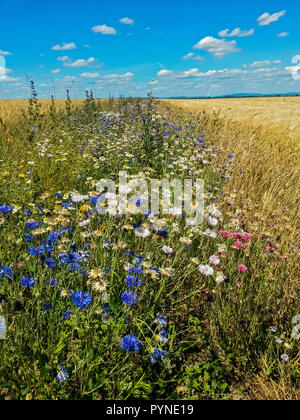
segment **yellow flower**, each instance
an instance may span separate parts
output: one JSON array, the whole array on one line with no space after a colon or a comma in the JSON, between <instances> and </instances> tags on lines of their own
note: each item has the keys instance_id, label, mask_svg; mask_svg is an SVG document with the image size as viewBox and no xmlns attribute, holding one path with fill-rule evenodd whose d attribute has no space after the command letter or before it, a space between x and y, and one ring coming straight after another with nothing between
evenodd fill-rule
<instances>
[{"instance_id":1,"label":"yellow flower","mask_svg":"<svg viewBox=\"0 0 300 420\"><path fill-rule=\"evenodd\" d=\"M18 174L19 178L24 179L25 178L25 174L21 173Z\"/></svg>"}]
</instances>

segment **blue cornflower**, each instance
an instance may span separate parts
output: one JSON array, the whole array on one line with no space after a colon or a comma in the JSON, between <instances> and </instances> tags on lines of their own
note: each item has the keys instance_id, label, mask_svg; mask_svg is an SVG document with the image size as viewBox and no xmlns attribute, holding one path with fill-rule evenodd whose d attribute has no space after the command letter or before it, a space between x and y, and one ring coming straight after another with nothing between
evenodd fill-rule
<instances>
[{"instance_id":1,"label":"blue cornflower","mask_svg":"<svg viewBox=\"0 0 300 420\"><path fill-rule=\"evenodd\" d=\"M166 238L168 237L168 230L166 229L161 229L161 230L157 232L157 235L161 237Z\"/></svg>"},{"instance_id":2,"label":"blue cornflower","mask_svg":"<svg viewBox=\"0 0 300 420\"><path fill-rule=\"evenodd\" d=\"M163 350L161 350L157 348L156 347L150 357L151 363L155 364L156 363L162 363L167 357L167 352Z\"/></svg>"},{"instance_id":3,"label":"blue cornflower","mask_svg":"<svg viewBox=\"0 0 300 420\"><path fill-rule=\"evenodd\" d=\"M1 205L0 208L0 213L5 214L10 213L12 212L14 208L5 204L6 205Z\"/></svg>"},{"instance_id":4,"label":"blue cornflower","mask_svg":"<svg viewBox=\"0 0 300 420\"><path fill-rule=\"evenodd\" d=\"M88 305L90 305L92 301L92 297L88 293L81 291L77 292L72 295L72 300L75 305L81 309L85 309Z\"/></svg>"},{"instance_id":5,"label":"blue cornflower","mask_svg":"<svg viewBox=\"0 0 300 420\"><path fill-rule=\"evenodd\" d=\"M231 159L235 157L234 156L233 154L229 154L228 157L229 158Z\"/></svg>"},{"instance_id":6,"label":"blue cornflower","mask_svg":"<svg viewBox=\"0 0 300 420\"><path fill-rule=\"evenodd\" d=\"M68 371L61 366L61 370L60 371L57 375L57 379L59 382L63 382L66 381L69 376Z\"/></svg>"},{"instance_id":7,"label":"blue cornflower","mask_svg":"<svg viewBox=\"0 0 300 420\"><path fill-rule=\"evenodd\" d=\"M29 222L26 223L26 228L30 230L34 230L37 229L42 226L42 223L33 221Z\"/></svg>"},{"instance_id":8,"label":"blue cornflower","mask_svg":"<svg viewBox=\"0 0 300 420\"><path fill-rule=\"evenodd\" d=\"M132 275L128 275L126 278L127 286L129 289L135 287L140 287L142 283L142 280L139 278Z\"/></svg>"},{"instance_id":9,"label":"blue cornflower","mask_svg":"<svg viewBox=\"0 0 300 420\"><path fill-rule=\"evenodd\" d=\"M12 278L12 271L11 267L7 266L0 266L0 278L6 278L4 277L11 278Z\"/></svg>"},{"instance_id":10,"label":"blue cornflower","mask_svg":"<svg viewBox=\"0 0 300 420\"><path fill-rule=\"evenodd\" d=\"M129 273L134 274L142 274L143 272L143 267L141 266L134 266L136 267L130 267L129 272Z\"/></svg>"},{"instance_id":11,"label":"blue cornflower","mask_svg":"<svg viewBox=\"0 0 300 420\"><path fill-rule=\"evenodd\" d=\"M166 329L163 328L159 333L159 337L161 342L166 343L167 343L168 339L168 331L167 333Z\"/></svg>"},{"instance_id":12,"label":"blue cornflower","mask_svg":"<svg viewBox=\"0 0 300 420\"><path fill-rule=\"evenodd\" d=\"M28 209L24 212L24 216L27 217L31 216L32 214L32 213L30 209Z\"/></svg>"},{"instance_id":13,"label":"blue cornflower","mask_svg":"<svg viewBox=\"0 0 300 420\"><path fill-rule=\"evenodd\" d=\"M31 246L30 245L29 250L30 255L36 256L39 255L40 251L38 247L35 247Z\"/></svg>"},{"instance_id":14,"label":"blue cornflower","mask_svg":"<svg viewBox=\"0 0 300 420\"><path fill-rule=\"evenodd\" d=\"M126 335L122 340L120 343L121 350L122 349L123 349L129 352L138 352L141 348L141 343L137 336L131 335Z\"/></svg>"},{"instance_id":15,"label":"blue cornflower","mask_svg":"<svg viewBox=\"0 0 300 420\"><path fill-rule=\"evenodd\" d=\"M71 317L75 314L70 311L70 310L66 310L62 312L61 311L60 316L62 316L64 320L67 320L71 318Z\"/></svg>"},{"instance_id":16,"label":"blue cornflower","mask_svg":"<svg viewBox=\"0 0 300 420\"><path fill-rule=\"evenodd\" d=\"M52 304L49 302L48 302L44 304L43 309L44 312L48 312L51 308L52 310Z\"/></svg>"},{"instance_id":17,"label":"blue cornflower","mask_svg":"<svg viewBox=\"0 0 300 420\"><path fill-rule=\"evenodd\" d=\"M129 291L125 291L122 295L121 297L124 304L131 306L136 303L137 299L137 296L135 292Z\"/></svg>"},{"instance_id":18,"label":"blue cornflower","mask_svg":"<svg viewBox=\"0 0 300 420\"><path fill-rule=\"evenodd\" d=\"M31 242L32 236L31 234L27 233L25 233L25 239L27 243Z\"/></svg>"},{"instance_id":19,"label":"blue cornflower","mask_svg":"<svg viewBox=\"0 0 300 420\"><path fill-rule=\"evenodd\" d=\"M46 260L46 264L49 268L54 269L56 266L56 262L51 258L47 258Z\"/></svg>"},{"instance_id":20,"label":"blue cornflower","mask_svg":"<svg viewBox=\"0 0 300 420\"><path fill-rule=\"evenodd\" d=\"M157 313L157 316L155 320L155 323L159 323L162 326L166 326L168 321L167 322L167 318L163 315L159 313L158 315Z\"/></svg>"},{"instance_id":21,"label":"blue cornflower","mask_svg":"<svg viewBox=\"0 0 300 420\"><path fill-rule=\"evenodd\" d=\"M48 280L46 284L49 286L56 286L58 285L58 281L54 278L50 280Z\"/></svg>"},{"instance_id":22,"label":"blue cornflower","mask_svg":"<svg viewBox=\"0 0 300 420\"><path fill-rule=\"evenodd\" d=\"M25 288L29 288L34 286L35 282L34 278L30 277L23 276L21 280L21 285L25 287Z\"/></svg>"}]
</instances>

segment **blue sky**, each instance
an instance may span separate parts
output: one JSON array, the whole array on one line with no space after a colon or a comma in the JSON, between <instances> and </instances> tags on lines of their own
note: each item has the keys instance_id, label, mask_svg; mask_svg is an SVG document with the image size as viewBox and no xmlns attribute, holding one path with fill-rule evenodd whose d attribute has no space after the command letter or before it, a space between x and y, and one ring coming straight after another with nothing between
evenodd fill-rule
<instances>
[{"instance_id":1,"label":"blue sky","mask_svg":"<svg viewBox=\"0 0 300 420\"><path fill-rule=\"evenodd\" d=\"M47 98L52 94L59 98L64 98L66 89L70 89L72 97L83 97L85 89L93 89L98 97L126 95L145 96L150 90L157 96L173 96L220 95L234 93L271 93L300 92L300 2L293 0L226 0L212 0L208 2L197 0L165 0L146 2L131 0L116 0L112 2L99 0L67 1L0 0L1 15L0 36L0 96L7 98L28 98L27 77L34 80L40 97Z\"/></svg>"}]
</instances>

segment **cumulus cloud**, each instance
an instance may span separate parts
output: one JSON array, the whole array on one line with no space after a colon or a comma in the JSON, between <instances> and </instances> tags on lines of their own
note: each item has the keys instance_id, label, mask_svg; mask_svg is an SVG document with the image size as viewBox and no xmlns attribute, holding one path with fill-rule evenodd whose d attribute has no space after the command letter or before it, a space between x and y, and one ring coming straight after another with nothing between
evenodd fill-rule
<instances>
[{"instance_id":1,"label":"cumulus cloud","mask_svg":"<svg viewBox=\"0 0 300 420\"><path fill-rule=\"evenodd\" d=\"M223 39L217 39L213 37L209 36L208 36L199 41L196 45L194 45L193 49L205 50L211 53L217 58L221 58L228 54L233 53L235 53L241 51L241 50L237 48L237 44L235 40L231 41L227 41Z\"/></svg>"},{"instance_id":2,"label":"cumulus cloud","mask_svg":"<svg viewBox=\"0 0 300 420\"><path fill-rule=\"evenodd\" d=\"M152 81L151 81L148 83L152 86L154 86L158 84L158 81L154 80Z\"/></svg>"},{"instance_id":3,"label":"cumulus cloud","mask_svg":"<svg viewBox=\"0 0 300 420\"><path fill-rule=\"evenodd\" d=\"M60 73L61 69L56 69L51 71L52 74L56 74Z\"/></svg>"},{"instance_id":4,"label":"cumulus cloud","mask_svg":"<svg viewBox=\"0 0 300 420\"><path fill-rule=\"evenodd\" d=\"M182 57L183 60L190 60L190 59L194 61L204 61L204 58L200 56L196 55L193 53L189 53Z\"/></svg>"},{"instance_id":5,"label":"cumulus cloud","mask_svg":"<svg viewBox=\"0 0 300 420\"><path fill-rule=\"evenodd\" d=\"M100 25L92 27L92 31L95 33L100 33L104 35L115 35L117 32L115 28L111 27L108 26L104 24L105 25Z\"/></svg>"},{"instance_id":6,"label":"cumulus cloud","mask_svg":"<svg viewBox=\"0 0 300 420\"><path fill-rule=\"evenodd\" d=\"M4 75L12 73L12 70L2 66L0 66L0 75Z\"/></svg>"},{"instance_id":7,"label":"cumulus cloud","mask_svg":"<svg viewBox=\"0 0 300 420\"><path fill-rule=\"evenodd\" d=\"M160 71L157 73L158 78L159 77L168 76L172 74L173 72L169 70L164 69Z\"/></svg>"},{"instance_id":8,"label":"cumulus cloud","mask_svg":"<svg viewBox=\"0 0 300 420\"><path fill-rule=\"evenodd\" d=\"M119 22L127 25L134 25L135 21L133 19L126 17L119 19Z\"/></svg>"},{"instance_id":9,"label":"cumulus cloud","mask_svg":"<svg viewBox=\"0 0 300 420\"><path fill-rule=\"evenodd\" d=\"M90 59L79 59L73 62L69 60L69 61L64 62L64 66L71 67L83 67L87 66L92 63L95 62L95 58L93 57L88 58Z\"/></svg>"},{"instance_id":10,"label":"cumulus cloud","mask_svg":"<svg viewBox=\"0 0 300 420\"><path fill-rule=\"evenodd\" d=\"M4 56L8 56L12 55L12 53L7 51L1 50L0 48L0 55Z\"/></svg>"},{"instance_id":11,"label":"cumulus cloud","mask_svg":"<svg viewBox=\"0 0 300 420\"><path fill-rule=\"evenodd\" d=\"M278 21L278 20L286 14L286 10L285 10L278 12L271 15L271 14L267 12L260 16L257 20L260 26L267 26L274 22Z\"/></svg>"},{"instance_id":12,"label":"cumulus cloud","mask_svg":"<svg viewBox=\"0 0 300 420\"><path fill-rule=\"evenodd\" d=\"M58 44L54 45L52 48L52 50L59 51L71 50L76 49L76 44L73 42L67 43L63 42L62 45Z\"/></svg>"},{"instance_id":13,"label":"cumulus cloud","mask_svg":"<svg viewBox=\"0 0 300 420\"><path fill-rule=\"evenodd\" d=\"M96 78L100 77L99 73L95 72L96 73L82 73L80 76L84 78Z\"/></svg>"},{"instance_id":14,"label":"cumulus cloud","mask_svg":"<svg viewBox=\"0 0 300 420\"><path fill-rule=\"evenodd\" d=\"M251 36L254 34L254 30L253 28L249 30L241 30L240 28L236 28L230 32L229 33L229 29L226 29L219 32L219 36L222 37L244 37Z\"/></svg>"}]
</instances>

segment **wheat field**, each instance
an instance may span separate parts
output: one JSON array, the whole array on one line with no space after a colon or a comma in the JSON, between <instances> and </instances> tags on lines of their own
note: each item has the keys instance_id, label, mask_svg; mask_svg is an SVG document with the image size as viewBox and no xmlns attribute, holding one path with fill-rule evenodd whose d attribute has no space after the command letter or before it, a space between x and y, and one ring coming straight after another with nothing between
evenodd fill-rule
<instances>
[{"instance_id":1,"label":"wheat field","mask_svg":"<svg viewBox=\"0 0 300 420\"><path fill-rule=\"evenodd\" d=\"M242 122L247 125L251 125L256 126L261 125L268 129L273 129L287 133L291 136L300 140L300 97L270 97L268 98L234 98L212 99L186 100L168 100L168 102L174 105L179 106L188 111L195 112L204 110L211 111L220 111L222 115L229 117L236 121Z\"/></svg>"}]
</instances>

